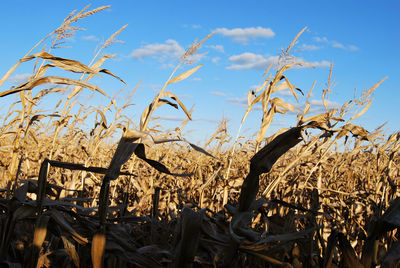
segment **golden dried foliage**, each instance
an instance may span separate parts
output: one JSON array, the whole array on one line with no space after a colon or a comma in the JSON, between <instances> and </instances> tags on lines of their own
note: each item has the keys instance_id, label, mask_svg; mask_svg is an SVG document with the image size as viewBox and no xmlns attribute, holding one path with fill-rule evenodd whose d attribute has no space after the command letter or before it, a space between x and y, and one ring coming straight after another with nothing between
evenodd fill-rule
<instances>
[{"instance_id":1,"label":"golden dried foliage","mask_svg":"<svg viewBox=\"0 0 400 268\"><path fill-rule=\"evenodd\" d=\"M309 92L302 111L274 95L278 90L289 89L297 103L302 102L303 91L295 87L284 73L296 65L307 63L294 62L290 52L306 28L301 31L283 53L276 74L270 74L271 66L267 67L259 87L248 93L248 106L232 144L225 118L203 148L188 141L181 134L192 113L175 94L166 90L167 85L184 80L197 71L201 65L176 75L177 70L189 63L200 47L212 34L191 46L151 103L143 112L137 127L123 111L129 107L134 90L128 93L127 102L121 105L98 86L88 83L99 72L108 74L124 83L122 79L100 66L115 55L98 57L103 49L116 42L116 37L126 26L121 28L99 47L93 60L87 65L75 60L57 57L49 53L79 28L72 23L109 7L105 6L87 12L88 7L67 17L61 26L48 35L11 68L0 81L0 87L20 65L34 59L43 60L26 83L0 92L0 97L8 98L10 94L19 94L19 99L11 104L0 128L1 215L0 224L0 257L2 265L69 267L193 267L267 267L272 266L299 267L336 267L341 266L370 267L377 264L388 267L399 263L399 202L400 132L384 138L381 127L371 133L354 121L366 113L372 102L372 94L384 79L343 105L340 110L330 109L328 99L333 81L331 68L326 89L322 89L323 114L308 114L311 106L309 100L315 83ZM154 110L164 104L183 110L187 118L173 133L162 133L151 125ZM242 138L239 133L247 117L258 102L262 108L262 121L255 140ZM296 127L277 131L266 137L274 118L289 111L299 113ZM107 96L110 101L103 107L82 103L79 96L85 88ZM60 92L67 92L68 97L59 101L52 111L41 109L40 103L45 96L51 95L56 98ZM67 73L65 77L45 76L47 69L59 67ZM49 50L31 54L33 50L47 39L53 40ZM68 78L69 72L83 73L79 79ZM50 83L72 86L42 88ZM121 129L123 134L117 142L114 137ZM88 129L82 126L89 121L93 127Z\"/></svg>"}]
</instances>

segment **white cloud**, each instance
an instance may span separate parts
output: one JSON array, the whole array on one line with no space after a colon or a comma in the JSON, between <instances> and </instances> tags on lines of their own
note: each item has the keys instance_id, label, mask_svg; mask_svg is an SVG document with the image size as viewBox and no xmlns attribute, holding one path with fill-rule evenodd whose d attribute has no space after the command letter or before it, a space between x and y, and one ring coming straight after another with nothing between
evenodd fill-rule
<instances>
[{"instance_id":1,"label":"white cloud","mask_svg":"<svg viewBox=\"0 0 400 268\"><path fill-rule=\"evenodd\" d=\"M234 70L257 69L266 69L271 63L273 69L279 68L278 67L280 56L270 56L266 59L263 55L246 52L239 55L233 55L228 59L233 63L229 66L225 68ZM330 62L324 60L319 62L318 61L312 62L308 62L301 58L293 58L291 62L300 62L307 63L310 65L299 65L295 68L306 68L313 67L317 68L324 67L330 67Z\"/></svg>"},{"instance_id":2,"label":"white cloud","mask_svg":"<svg viewBox=\"0 0 400 268\"><path fill-rule=\"evenodd\" d=\"M17 85L27 82L29 78L31 75L32 74L25 73L23 74L17 74L9 78L10 82L14 84L19 84Z\"/></svg>"},{"instance_id":3,"label":"white cloud","mask_svg":"<svg viewBox=\"0 0 400 268\"><path fill-rule=\"evenodd\" d=\"M217 64L220 60L222 58L218 57L215 57L210 60L215 64Z\"/></svg>"},{"instance_id":4,"label":"white cloud","mask_svg":"<svg viewBox=\"0 0 400 268\"><path fill-rule=\"evenodd\" d=\"M186 119L183 117L171 116L165 115L167 116L158 116L157 119L171 121L183 121Z\"/></svg>"},{"instance_id":5,"label":"white cloud","mask_svg":"<svg viewBox=\"0 0 400 268\"><path fill-rule=\"evenodd\" d=\"M205 46L212 49L218 52L223 53L224 53L224 47L221 45L207 45L209 46Z\"/></svg>"},{"instance_id":6,"label":"white cloud","mask_svg":"<svg viewBox=\"0 0 400 268\"><path fill-rule=\"evenodd\" d=\"M162 84L143 84L143 87L148 88L149 88L154 92L159 93L160 89L161 87L162 89Z\"/></svg>"},{"instance_id":7,"label":"white cloud","mask_svg":"<svg viewBox=\"0 0 400 268\"><path fill-rule=\"evenodd\" d=\"M209 92L209 94L222 97L225 97L227 95L225 93L217 91L212 91L214 92Z\"/></svg>"},{"instance_id":8,"label":"white cloud","mask_svg":"<svg viewBox=\"0 0 400 268\"><path fill-rule=\"evenodd\" d=\"M250 39L263 38L271 38L276 35L275 34L270 28L256 27L251 27L247 28L236 28L232 29L222 28L218 28L214 31L218 34L222 34L221 35L230 37L233 41L243 43L247 43Z\"/></svg>"},{"instance_id":9,"label":"white cloud","mask_svg":"<svg viewBox=\"0 0 400 268\"><path fill-rule=\"evenodd\" d=\"M276 92L278 93L277 94L284 96L293 96L293 93L289 90L280 90Z\"/></svg>"},{"instance_id":10,"label":"white cloud","mask_svg":"<svg viewBox=\"0 0 400 268\"><path fill-rule=\"evenodd\" d=\"M83 36L82 39L88 41L97 41L101 40L97 37L93 35L86 35L88 36Z\"/></svg>"},{"instance_id":11,"label":"white cloud","mask_svg":"<svg viewBox=\"0 0 400 268\"><path fill-rule=\"evenodd\" d=\"M186 24L183 24L182 27L187 28L198 29L202 28L202 26L198 24L194 24L190 25Z\"/></svg>"},{"instance_id":12,"label":"white cloud","mask_svg":"<svg viewBox=\"0 0 400 268\"><path fill-rule=\"evenodd\" d=\"M316 50L320 49L320 47L315 45L302 44L300 47L300 49L304 50L308 50L313 51L311 50Z\"/></svg>"},{"instance_id":13,"label":"white cloud","mask_svg":"<svg viewBox=\"0 0 400 268\"><path fill-rule=\"evenodd\" d=\"M346 47L348 48L347 49L351 51L356 51L360 49L356 46L354 45L350 45Z\"/></svg>"},{"instance_id":14,"label":"white cloud","mask_svg":"<svg viewBox=\"0 0 400 268\"><path fill-rule=\"evenodd\" d=\"M330 67L331 63L328 61L325 60L321 61L307 62L312 66L301 66L301 68L311 67L318 68Z\"/></svg>"},{"instance_id":15,"label":"white cloud","mask_svg":"<svg viewBox=\"0 0 400 268\"><path fill-rule=\"evenodd\" d=\"M228 66L227 69L237 70L252 69L266 69L271 63L276 66L277 66L279 58L279 56L271 56L267 58L261 55L252 53L250 52L246 52L239 55L234 55L230 57L229 58L229 59L232 63L232 65Z\"/></svg>"},{"instance_id":16,"label":"white cloud","mask_svg":"<svg viewBox=\"0 0 400 268\"><path fill-rule=\"evenodd\" d=\"M160 116L156 118L160 120L173 121L182 121L186 120L186 117L172 116ZM216 119L202 118L192 118L192 121L202 121L214 123L221 121Z\"/></svg>"},{"instance_id":17,"label":"white cloud","mask_svg":"<svg viewBox=\"0 0 400 268\"><path fill-rule=\"evenodd\" d=\"M345 45L337 41L333 40L332 41L327 39L327 37L314 37L314 39L316 42L325 43L335 48L336 48L344 50L355 51L359 50L359 48L357 46L353 45Z\"/></svg>"},{"instance_id":18,"label":"white cloud","mask_svg":"<svg viewBox=\"0 0 400 268\"><path fill-rule=\"evenodd\" d=\"M235 104L241 106L247 107L247 97L240 98L236 97L232 98L228 98L227 101Z\"/></svg>"},{"instance_id":19,"label":"white cloud","mask_svg":"<svg viewBox=\"0 0 400 268\"><path fill-rule=\"evenodd\" d=\"M326 102L328 106L328 108L340 108L341 106L341 104L334 101L326 100ZM313 106L313 105L316 106L323 106L323 102L322 100L318 100L312 99L314 100L310 100L310 105Z\"/></svg>"},{"instance_id":20,"label":"white cloud","mask_svg":"<svg viewBox=\"0 0 400 268\"><path fill-rule=\"evenodd\" d=\"M161 65L161 69L170 69L175 67L175 65L171 63L164 63Z\"/></svg>"},{"instance_id":21,"label":"white cloud","mask_svg":"<svg viewBox=\"0 0 400 268\"><path fill-rule=\"evenodd\" d=\"M203 118L194 118L191 120L196 121L203 121L213 123L218 123L221 121L217 119Z\"/></svg>"},{"instance_id":22,"label":"white cloud","mask_svg":"<svg viewBox=\"0 0 400 268\"><path fill-rule=\"evenodd\" d=\"M203 80L199 77L194 77L193 76L192 81L200 81Z\"/></svg>"},{"instance_id":23,"label":"white cloud","mask_svg":"<svg viewBox=\"0 0 400 268\"><path fill-rule=\"evenodd\" d=\"M159 60L159 61L163 61L168 58L178 58L183 55L185 51L182 46L180 46L178 42L174 40L170 39L168 39L163 43L159 43L149 44L143 47L134 50L130 55L132 57L136 59L142 59L150 56Z\"/></svg>"},{"instance_id":24,"label":"white cloud","mask_svg":"<svg viewBox=\"0 0 400 268\"><path fill-rule=\"evenodd\" d=\"M325 111L325 109L323 105L323 101L321 100L317 100L313 99L315 100L310 100L310 108L309 113L324 113ZM342 105L334 101L326 100L327 106L328 104L328 109L339 109L341 106Z\"/></svg>"},{"instance_id":25,"label":"white cloud","mask_svg":"<svg viewBox=\"0 0 400 268\"><path fill-rule=\"evenodd\" d=\"M346 47L342 44L338 42L334 41L331 43L332 47L342 49L346 49Z\"/></svg>"},{"instance_id":26,"label":"white cloud","mask_svg":"<svg viewBox=\"0 0 400 268\"><path fill-rule=\"evenodd\" d=\"M328 39L325 37L314 37L314 40L318 42L328 42Z\"/></svg>"}]
</instances>

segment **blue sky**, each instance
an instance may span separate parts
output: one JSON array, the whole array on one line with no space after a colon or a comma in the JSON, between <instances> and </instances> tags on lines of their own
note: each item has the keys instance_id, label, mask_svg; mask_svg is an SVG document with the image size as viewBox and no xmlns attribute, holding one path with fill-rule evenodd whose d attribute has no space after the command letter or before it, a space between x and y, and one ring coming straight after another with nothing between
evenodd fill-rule
<instances>
[{"instance_id":1,"label":"blue sky","mask_svg":"<svg viewBox=\"0 0 400 268\"><path fill-rule=\"evenodd\" d=\"M330 62L334 64L333 73L335 83L330 98L331 107L337 107L353 97L355 88L358 93L387 76L389 78L374 92L374 100L370 109L357 123L371 131L386 121L385 132L389 134L399 130L400 69L399 65L400 21L397 17L400 10L400 1L284 1L230 1L21 1L15 0L2 3L0 22L3 42L0 43L2 54L0 68L1 76L38 41L61 24L63 19L73 10L79 10L90 3L92 9L104 5L112 5L109 9L78 22L78 26L87 30L78 32L63 48L52 51L52 55L79 60L87 65L92 60L96 46L124 25L129 25L117 38L125 43L116 43L103 52L118 55L103 66L124 79L128 85L123 91L130 92L143 79L132 101L134 105L126 113L138 124L140 115L168 78L180 56L196 39L200 40L212 32L217 31L202 47L198 58L203 67L187 80L170 85L167 89L179 96L188 109L195 105L193 120L187 127L187 137L203 143L216 129L219 121L224 117L229 119L228 125L232 136L236 133L245 109L247 91L259 84L269 63L274 63L281 50L287 47L296 34L304 27L308 27L294 49L295 56L311 63L314 68L300 68L287 72L288 80L306 93L316 80L311 103L314 112L322 111L321 94L327 82ZM181 109L176 111L169 107L163 107L154 114L162 118L159 123L168 129L178 126L185 116ZM256 133L260 125L262 111L256 109L251 114L244 125L242 134L250 137ZM104 76L92 81L111 96L123 87L120 81ZM32 65L26 64L20 66L0 90L4 91L21 81L32 69ZM278 114L268 135L280 128L296 125L296 116ZM298 103L284 92L276 96L301 107L305 100L301 97ZM110 103L99 95L95 100L97 105ZM14 100L13 95L0 100L2 104ZM121 95L116 102L121 104L125 101ZM184 66L178 73L185 71L192 66ZM53 103L59 100L50 99Z\"/></svg>"}]
</instances>

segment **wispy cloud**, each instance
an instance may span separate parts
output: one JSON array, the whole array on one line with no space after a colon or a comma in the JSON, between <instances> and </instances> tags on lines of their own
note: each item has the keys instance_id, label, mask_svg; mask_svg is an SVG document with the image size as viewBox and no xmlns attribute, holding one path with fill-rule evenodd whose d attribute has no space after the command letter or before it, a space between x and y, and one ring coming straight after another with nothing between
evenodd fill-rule
<instances>
[{"instance_id":1,"label":"wispy cloud","mask_svg":"<svg viewBox=\"0 0 400 268\"><path fill-rule=\"evenodd\" d=\"M183 121L187 118L175 116L171 116L165 115L167 116L160 116L156 117L156 119L170 121Z\"/></svg>"},{"instance_id":2,"label":"wispy cloud","mask_svg":"<svg viewBox=\"0 0 400 268\"><path fill-rule=\"evenodd\" d=\"M228 59L233 63L229 66L225 68L234 70L257 69L266 69L272 63L272 68L277 69L279 62L279 56L270 56L266 58L262 55L249 52L246 52L239 55L233 55ZM301 68L314 67L318 68L323 67L329 67L330 63L327 61L320 61L308 62L301 58L294 58L293 61L298 62L308 63L308 65L300 65L296 67Z\"/></svg>"},{"instance_id":3,"label":"wispy cloud","mask_svg":"<svg viewBox=\"0 0 400 268\"><path fill-rule=\"evenodd\" d=\"M300 49L305 50L311 51L313 50L317 50L321 48L321 47L314 45L302 44L300 47Z\"/></svg>"},{"instance_id":4,"label":"wispy cloud","mask_svg":"<svg viewBox=\"0 0 400 268\"><path fill-rule=\"evenodd\" d=\"M220 60L222 58L218 57L215 57L210 60L215 64L217 64Z\"/></svg>"},{"instance_id":5,"label":"wispy cloud","mask_svg":"<svg viewBox=\"0 0 400 268\"><path fill-rule=\"evenodd\" d=\"M247 107L247 97L240 98L238 97L234 97L232 98L228 98L227 101L231 103L235 104L242 107Z\"/></svg>"},{"instance_id":6,"label":"wispy cloud","mask_svg":"<svg viewBox=\"0 0 400 268\"><path fill-rule=\"evenodd\" d=\"M173 116L160 116L156 118L160 120L174 121L176 121L180 122L185 120L186 118L187 117ZM216 123L220 121L220 120L215 119L203 118L192 118L192 121L203 121L207 122Z\"/></svg>"},{"instance_id":7,"label":"wispy cloud","mask_svg":"<svg viewBox=\"0 0 400 268\"><path fill-rule=\"evenodd\" d=\"M229 59L232 63L232 65L228 66L227 69L237 70L252 69L263 69L267 68L269 64L277 65L278 64L279 56L271 56L267 58L261 55L252 53L250 52L246 52L239 55L234 55L230 57L229 58Z\"/></svg>"},{"instance_id":8,"label":"wispy cloud","mask_svg":"<svg viewBox=\"0 0 400 268\"><path fill-rule=\"evenodd\" d=\"M209 92L209 94L222 97L226 97L227 95L225 93L217 91L211 91L213 92Z\"/></svg>"},{"instance_id":9,"label":"wispy cloud","mask_svg":"<svg viewBox=\"0 0 400 268\"><path fill-rule=\"evenodd\" d=\"M97 37L93 35L86 35L88 36L83 36L82 39L88 41L97 41L101 40Z\"/></svg>"},{"instance_id":10,"label":"wispy cloud","mask_svg":"<svg viewBox=\"0 0 400 268\"><path fill-rule=\"evenodd\" d=\"M190 80L195 81L200 81L203 79L199 77L194 77Z\"/></svg>"},{"instance_id":11,"label":"wispy cloud","mask_svg":"<svg viewBox=\"0 0 400 268\"><path fill-rule=\"evenodd\" d=\"M271 38L276 35L275 34L270 28L256 27L251 27L247 28L236 28L232 29L222 28L217 28L215 31L216 34L221 34L221 35L230 37L233 41L241 43L247 43L249 40L259 38Z\"/></svg>"},{"instance_id":12,"label":"wispy cloud","mask_svg":"<svg viewBox=\"0 0 400 268\"><path fill-rule=\"evenodd\" d=\"M175 65L171 63L164 63L161 65L161 69L169 69L174 68ZM161 59L160 61L162 61Z\"/></svg>"},{"instance_id":13,"label":"wispy cloud","mask_svg":"<svg viewBox=\"0 0 400 268\"><path fill-rule=\"evenodd\" d=\"M228 97L227 102L231 103L236 106L239 107L243 108L247 108L248 107L248 103L247 96L243 97L237 97L229 98ZM252 109L255 110L262 110L262 106L261 102L257 102L253 107Z\"/></svg>"},{"instance_id":14,"label":"wispy cloud","mask_svg":"<svg viewBox=\"0 0 400 268\"><path fill-rule=\"evenodd\" d=\"M325 111L324 105L322 100L318 100L312 99L314 100L310 100L310 108L309 113L313 114L314 113L318 114L319 113L324 113ZM341 107L341 104L334 101L326 100L326 102L328 106L329 109L337 109Z\"/></svg>"},{"instance_id":15,"label":"wispy cloud","mask_svg":"<svg viewBox=\"0 0 400 268\"><path fill-rule=\"evenodd\" d=\"M271 123L272 126L287 127L289 125L287 121L282 119L277 119L279 120L273 120Z\"/></svg>"},{"instance_id":16,"label":"wispy cloud","mask_svg":"<svg viewBox=\"0 0 400 268\"><path fill-rule=\"evenodd\" d=\"M353 45L348 45L347 48L348 49L351 51L356 51L360 49L356 46L354 45Z\"/></svg>"},{"instance_id":17,"label":"wispy cloud","mask_svg":"<svg viewBox=\"0 0 400 268\"><path fill-rule=\"evenodd\" d=\"M205 47L210 48L218 52L222 53L226 52L224 50L224 46L222 45L208 45Z\"/></svg>"},{"instance_id":18,"label":"wispy cloud","mask_svg":"<svg viewBox=\"0 0 400 268\"><path fill-rule=\"evenodd\" d=\"M280 90L276 92L278 94L282 96L293 96L293 93L289 90Z\"/></svg>"},{"instance_id":19,"label":"wispy cloud","mask_svg":"<svg viewBox=\"0 0 400 268\"><path fill-rule=\"evenodd\" d=\"M31 75L32 74L27 73L23 73L25 74L16 74L13 76L9 78L9 81L14 84L19 84L27 82L28 80Z\"/></svg>"},{"instance_id":20,"label":"wispy cloud","mask_svg":"<svg viewBox=\"0 0 400 268\"><path fill-rule=\"evenodd\" d=\"M193 121L203 121L213 123L218 123L221 121L217 119L207 118L193 118Z\"/></svg>"},{"instance_id":21,"label":"wispy cloud","mask_svg":"<svg viewBox=\"0 0 400 268\"><path fill-rule=\"evenodd\" d=\"M309 67L320 68L330 67L331 63L329 61L323 60L322 61L318 61L308 62L307 63L311 65L309 66L300 66L296 68L305 68Z\"/></svg>"},{"instance_id":22,"label":"wispy cloud","mask_svg":"<svg viewBox=\"0 0 400 268\"><path fill-rule=\"evenodd\" d=\"M147 57L152 57L162 62L169 58L177 58L181 56L185 51L182 46L180 46L178 42L172 39L168 39L163 43L159 43L149 44L142 47L134 50L129 56L136 59L143 59Z\"/></svg>"},{"instance_id":23,"label":"wispy cloud","mask_svg":"<svg viewBox=\"0 0 400 268\"><path fill-rule=\"evenodd\" d=\"M143 84L142 86L145 88L150 88L153 92L158 93L159 93L161 88L162 88L162 84L154 84L148 83L150 84Z\"/></svg>"},{"instance_id":24,"label":"wispy cloud","mask_svg":"<svg viewBox=\"0 0 400 268\"><path fill-rule=\"evenodd\" d=\"M189 25L187 24L183 24L182 27L187 28L198 29L202 28L202 26L198 24L193 24Z\"/></svg>"},{"instance_id":25,"label":"wispy cloud","mask_svg":"<svg viewBox=\"0 0 400 268\"><path fill-rule=\"evenodd\" d=\"M355 51L359 50L359 48L357 46L353 45L345 45L337 41L333 40L328 40L328 38L326 37L314 37L314 39L316 42L323 43L330 45L332 47L344 50Z\"/></svg>"}]
</instances>

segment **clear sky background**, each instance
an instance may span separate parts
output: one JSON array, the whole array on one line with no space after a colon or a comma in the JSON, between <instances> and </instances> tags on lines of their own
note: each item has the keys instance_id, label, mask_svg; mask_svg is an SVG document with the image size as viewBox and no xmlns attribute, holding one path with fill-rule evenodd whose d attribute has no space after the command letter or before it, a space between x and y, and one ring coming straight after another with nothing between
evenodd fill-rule
<instances>
[{"instance_id":1,"label":"clear sky background","mask_svg":"<svg viewBox=\"0 0 400 268\"><path fill-rule=\"evenodd\" d=\"M329 98L331 108L337 107L353 97L355 88L358 93L387 76L387 80L375 91L373 104L368 112L356 122L371 131L388 120L385 131L388 135L400 129L400 69L399 65L400 21L400 1L253 1L75 1L25 1L16 0L2 2L0 25L2 41L0 47L2 52L0 66L1 76L44 36L59 26L71 10L79 10L90 3L92 9L104 5L112 5L109 9L79 21L77 26L87 29L78 33L63 48L52 51L52 55L79 60L87 65L92 59L96 46L124 25L129 25L117 38L125 43L116 43L103 52L110 54L117 53L117 57L105 63L103 67L108 69L126 81L128 85L123 91L130 92L143 80L133 99L133 105L126 113L138 124L140 115L168 78L180 56L196 39L200 40L212 32L217 31L201 48L200 53L207 53L197 58L203 67L187 80L168 86L167 90L177 94L189 110L194 104L193 120L187 127L187 137L197 142L204 142L216 129L222 117L229 119L228 126L231 134L235 135L246 107L247 92L262 81L262 76L270 62L276 63L277 57L303 27L308 26L295 48L295 56L313 64L314 68L300 68L288 72L287 76L292 83L306 93L316 80L316 85L311 103L314 112L323 112L321 94L326 85L330 62L333 61L333 76L335 83ZM171 107L163 107L155 115L163 118L159 123L169 129L178 126L185 116L181 109L176 111ZM4 91L24 80L32 70L32 65L26 64L20 66L0 90ZM249 117L243 129L243 134L251 137L259 129L262 111L256 108ZM92 80L111 96L124 86L118 81L107 76ZM297 123L295 116L277 114L269 134L280 128L293 126ZM285 91L275 96L301 107L305 100L301 97L299 103ZM107 105L109 101L99 96L96 105ZM1 104L15 100L15 96L8 96L0 100ZM116 101L121 105L125 100L120 96ZM191 66L185 66L178 73L187 70ZM53 103L59 100L50 99Z\"/></svg>"}]
</instances>

